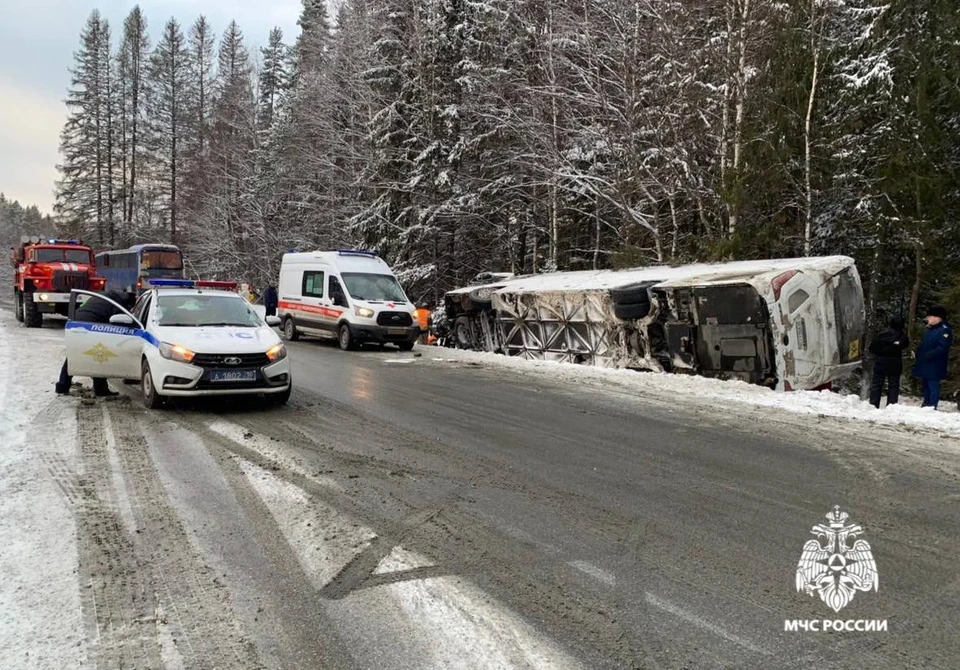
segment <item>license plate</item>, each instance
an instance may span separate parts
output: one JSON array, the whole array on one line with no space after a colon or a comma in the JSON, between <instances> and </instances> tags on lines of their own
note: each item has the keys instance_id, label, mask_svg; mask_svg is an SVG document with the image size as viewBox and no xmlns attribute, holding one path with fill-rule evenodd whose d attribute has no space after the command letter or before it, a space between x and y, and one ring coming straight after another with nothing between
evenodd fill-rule
<instances>
[{"instance_id":1,"label":"license plate","mask_svg":"<svg viewBox=\"0 0 960 670\"><path fill-rule=\"evenodd\" d=\"M387 335L403 335L407 333L407 328L387 328Z\"/></svg>"},{"instance_id":2,"label":"license plate","mask_svg":"<svg viewBox=\"0 0 960 670\"><path fill-rule=\"evenodd\" d=\"M212 370L210 373L210 382L238 382L257 381L257 370Z\"/></svg>"}]
</instances>

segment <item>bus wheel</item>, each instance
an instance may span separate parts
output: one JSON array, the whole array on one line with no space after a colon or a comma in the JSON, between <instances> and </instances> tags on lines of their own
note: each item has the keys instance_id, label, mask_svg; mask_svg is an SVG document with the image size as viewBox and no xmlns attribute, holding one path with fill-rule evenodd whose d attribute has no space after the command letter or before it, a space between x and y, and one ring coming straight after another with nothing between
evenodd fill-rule
<instances>
[{"instance_id":1,"label":"bus wheel","mask_svg":"<svg viewBox=\"0 0 960 670\"><path fill-rule=\"evenodd\" d=\"M300 335L295 325L293 318L288 316L285 320L283 326L283 334L285 338L290 341L295 341L299 340Z\"/></svg>"}]
</instances>

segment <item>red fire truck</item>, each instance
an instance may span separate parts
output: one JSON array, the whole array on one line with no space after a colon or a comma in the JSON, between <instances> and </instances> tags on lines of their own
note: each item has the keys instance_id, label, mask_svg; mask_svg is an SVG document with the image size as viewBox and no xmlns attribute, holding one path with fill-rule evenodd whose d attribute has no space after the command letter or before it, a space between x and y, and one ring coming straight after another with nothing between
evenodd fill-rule
<instances>
[{"instance_id":1,"label":"red fire truck","mask_svg":"<svg viewBox=\"0 0 960 670\"><path fill-rule=\"evenodd\" d=\"M95 262L91 249L80 241L32 238L24 237L19 246L13 248L13 265L15 269L14 288L17 319L30 328L41 327L43 314L67 315L71 289L104 290L105 279L97 276Z\"/></svg>"}]
</instances>

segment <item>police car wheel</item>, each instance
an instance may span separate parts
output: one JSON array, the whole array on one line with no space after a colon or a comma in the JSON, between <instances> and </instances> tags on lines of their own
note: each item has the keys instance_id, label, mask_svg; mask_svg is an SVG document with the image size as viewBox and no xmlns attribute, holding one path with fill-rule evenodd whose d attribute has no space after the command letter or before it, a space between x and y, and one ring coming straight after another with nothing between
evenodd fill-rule
<instances>
[{"instance_id":1,"label":"police car wheel","mask_svg":"<svg viewBox=\"0 0 960 670\"><path fill-rule=\"evenodd\" d=\"M348 324L345 323L340 326L338 334L338 342L341 349L345 351L354 349L355 347L353 340L352 333Z\"/></svg>"},{"instance_id":2,"label":"police car wheel","mask_svg":"<svg viewBox=\"0 0 960 670\"><path fill-rule=\"evenodd\" d=\"M163 404L163 398L157 393L148 362L144 359L142 366L141 386L144 406L149 409L159 409Z\"/></svg>"},{"instance_id":3,"label":"police car wheel","mask_svg":"<svg viewBox=\"0 0 960 670\"><path fill-rule=\"evenodd\" d=\"M276 394L272 394L267 397L273 404L277 405L281 405L286 404L289 400L291 396L292 390L292 384L284 391Z\"/></svg>"}]
</instances>

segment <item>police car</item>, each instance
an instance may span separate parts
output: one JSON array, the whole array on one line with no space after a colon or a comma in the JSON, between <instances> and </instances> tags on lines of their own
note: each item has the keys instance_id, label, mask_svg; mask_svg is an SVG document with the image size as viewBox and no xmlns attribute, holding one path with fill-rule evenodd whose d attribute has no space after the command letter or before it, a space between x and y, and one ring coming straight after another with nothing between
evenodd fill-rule
<instances>
[{"instance_id":1,"label":"police car","mask_svg":"<svg viewBox=\"0 0 960 670\"><path fill-rule=\"evenodd\" d=\"M150 287L140 298L131 313L102 294L80 290L72 291L70 315L79 301L94 298L111 302L119 312L110 318L110 324L69 321L64 330L70 375L140 380L144 404L149 408L159 408L168 397L260 394L279 405L288 401L292 388L291 368L285 346L271 326L280 324L278 317L262 318L235 290L236 284L227 282L158 279L149 281Z\"/></svg>"}]
</instances>

